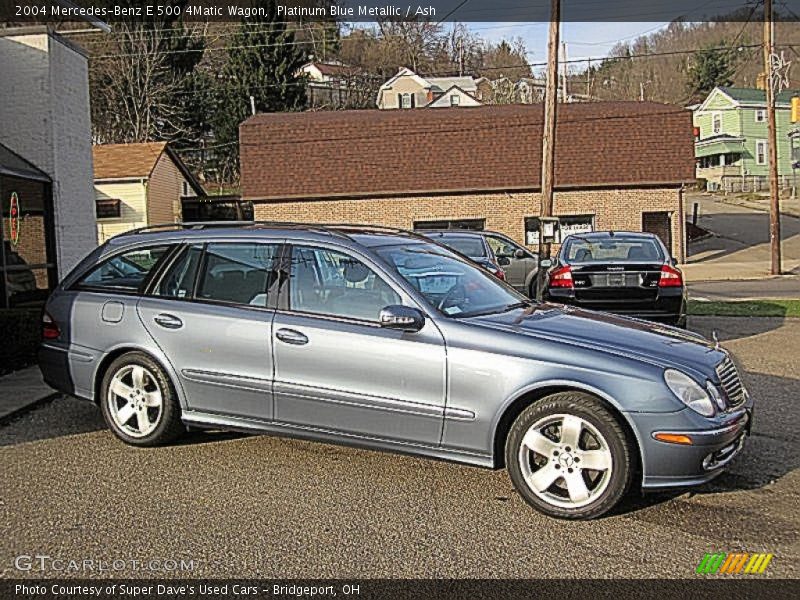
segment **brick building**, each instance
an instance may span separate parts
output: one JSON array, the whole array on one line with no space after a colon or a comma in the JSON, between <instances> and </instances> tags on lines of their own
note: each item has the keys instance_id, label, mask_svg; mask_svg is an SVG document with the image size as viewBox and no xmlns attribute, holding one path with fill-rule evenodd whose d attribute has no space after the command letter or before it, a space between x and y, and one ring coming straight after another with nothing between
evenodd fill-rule
<instances>
[{"instance_id":1,"label":"brick building","mask_svg":"<svg viewBox=\"0 0 800 600\"><path fill-rule=\"evenodd\" d=\"M394 111L356 111L259 114L240 125L241 162L243 199L254 201L256 219L274 220L376 223L402 227L456 226L496 230L532 247L537 243L543 114L541 105L514 105L436 110ZM682 186L695 178L691 113L681 108L647 102L599 102L559 105L557 128L554 213L561 217L565 231L600 230L648 230L660 234L678 259L683 259Z\"/></svg>"}]
</instances>

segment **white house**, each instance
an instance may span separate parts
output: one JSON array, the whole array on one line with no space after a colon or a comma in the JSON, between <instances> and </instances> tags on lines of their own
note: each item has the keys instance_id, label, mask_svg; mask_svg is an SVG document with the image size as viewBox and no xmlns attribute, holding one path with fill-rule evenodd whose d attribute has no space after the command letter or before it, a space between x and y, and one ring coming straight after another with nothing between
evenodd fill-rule
<instances>
[{"instance_id":1,"label":"white house","mask_svg":"<svg viewBox=\"0 0 800 600\"><path fill-rule=\"evenodd\" d=\"M94 163L94 180L97 223L97 237L99 244L113 236L135 228L156 224L182 221L182 199L206 195L202 186L178 156L166 142L98 145L93 147Z\"/></svg>"},{"instance_id":2,"label":"white house","mask_svg":"<svg viewBox=\"0 0 800 600\"><path fill-rule=\"evenodd\" d=\"M397 74L380 86L376 102L378 109L404 109L422 107L477 106L482 104L478 98L478 82L471 76L437 77L423 77L408 68L401 68Z\"/></svg>"}]
</instances>

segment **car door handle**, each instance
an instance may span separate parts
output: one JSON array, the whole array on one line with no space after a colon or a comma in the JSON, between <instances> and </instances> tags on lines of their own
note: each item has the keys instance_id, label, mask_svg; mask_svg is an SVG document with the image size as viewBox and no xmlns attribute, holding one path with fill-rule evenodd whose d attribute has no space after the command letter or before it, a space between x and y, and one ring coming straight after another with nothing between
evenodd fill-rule
<instances>
[{"instance_id":1,"label":"car door handle","mask_svg":"<svg viewBox=\"0 0 800 600\"><path fill-rule=\"evenodd\" d=\"M163 313L154 317L154 321L159 325L165 328L170 329L176 329L181 328L183 324L182 320L175 316L170 314Z\"/></svg>"},{"instance_id":2,"label":"car door handle","mask_svg":"<svg viewBox=\"0 0 800 600\"><path fill-rule=\"evenodd\" d=\"M275 335L280 340L288 344L299 345L303 345L307 344L309 340L307 336L295 330L282 328L278 330Z\"/></svg>"}]
</instances>

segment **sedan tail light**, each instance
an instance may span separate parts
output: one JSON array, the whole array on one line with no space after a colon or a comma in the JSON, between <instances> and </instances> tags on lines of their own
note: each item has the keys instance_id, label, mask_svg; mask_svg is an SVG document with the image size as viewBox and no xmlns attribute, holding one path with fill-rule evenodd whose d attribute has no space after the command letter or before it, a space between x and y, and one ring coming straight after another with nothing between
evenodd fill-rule
<instances>
[{"instance_id":1,"label":"sedan tail light","mask_svg":"<svg viewBox=\"0 0 800 600\"><path fill-rule=\"evenodd\" d=\"M505 271L501 268L493 264L487 264L485 268L493 275L499 279L505 281L506 277Z\"/></svg>"},{"instance_id":2,"label":"sedan tail light","mask_svg":"<svg viewBox=\"0 0 800 600\"><path fill-rule=\"evenodd\" d=\"M679 287L683 285L683 281L681 272L674 268L668 265L661 266L661 275L658 283L658 287Z\"/></svg>"},{"instance_id":3,"label":"sedan tail light","mask_svg":"<svg viewBox=\"0 0 800 600\"><path fill-rule=\"evenodd\" d=\"M570 266L564 266L556 269L550 273L549 283L549 287L554 288L572 288L574 287L572 275Z\"/></svg>"},{"instance_id":4,"label":"sedan tail light","mask_svg":"<svg viewBox=\"0 0 800 600\"><path fill-rule=\"evenodd\" d=\"M57 323L55 321L47 312L44 312L42 318L42 338L50 340L60 338L61 333Z\"/></svg>"}]
</instances>

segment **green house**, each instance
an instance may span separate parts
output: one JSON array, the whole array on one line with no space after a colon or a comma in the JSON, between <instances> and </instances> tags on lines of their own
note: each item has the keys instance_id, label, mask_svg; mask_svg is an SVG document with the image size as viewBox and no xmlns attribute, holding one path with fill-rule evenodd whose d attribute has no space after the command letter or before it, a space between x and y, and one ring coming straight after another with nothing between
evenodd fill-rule
<instances>
[{"instance_id":1,"label":"green house","mask_svg":"<svg viewBox=\"0 0 800 600\"><path fill-rule=\"evenodd\" d=\"M697 161L697 177L707 180L709 189L720 188L731 191L754 191L767 189L768 163L768 127L766 113L766 95L764 90L757 89L726 87L716 87L699 106L693 108L693 124L700 132L695 143L695 154ZM800 125L791 123L791 98L800 94L800 90L788 90L776 95L776 117L778 152L778 172L782 185L789 185L792 175L791 144L788 135L790 130Z\"/></svg>"}]
</instances>

